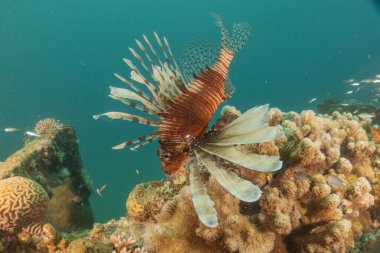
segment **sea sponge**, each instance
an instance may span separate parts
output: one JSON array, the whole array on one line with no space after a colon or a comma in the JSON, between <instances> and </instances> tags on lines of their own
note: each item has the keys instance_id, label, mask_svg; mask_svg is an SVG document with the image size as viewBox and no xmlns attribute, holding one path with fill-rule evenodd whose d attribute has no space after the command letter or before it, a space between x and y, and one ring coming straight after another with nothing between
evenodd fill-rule
<instances>
[{"instance_id":1,"label":"sea sponge","mask_svg":"<svg viewBox=\"0 0 380 253\"><path fill-rule=\"evenodd\" d=\"M33 228L33 232L38 234L42 233L42 224L48 205L49 198L44 188L35 181L22 177L18 176L0 180L0 230L10 233L14 233L18 232L22 229L27 231Z\"/></svg>"}]
</instances>

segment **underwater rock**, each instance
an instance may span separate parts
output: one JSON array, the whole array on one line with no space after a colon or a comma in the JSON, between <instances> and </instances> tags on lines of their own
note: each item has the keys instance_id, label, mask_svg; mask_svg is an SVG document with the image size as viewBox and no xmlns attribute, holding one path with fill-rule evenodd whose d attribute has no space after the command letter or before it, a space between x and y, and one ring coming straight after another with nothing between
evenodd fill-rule
<instances>
[{"instance_id":1,"label":"underwater rock","mask_svg":"<svg viewBox=\"0 0 380 253\"><path fill-rule=\"evenodd\" d=\"M47 119L37 123L36 128L41 136L34 139L28 139L23 148L17 151L0 164L0 179L17 176L20 176L31 179L41 184L50 197L49 206L47 212L48 222L61 231L71 231L91 227L93 223L93 217L90 205L88 199L92 192L91 186L83 168L78 145L73 127L64 127L56 121L52 119Z\"/></svg>"},{"instance_id":2,"label":"underwater rock","mask_svg":"<svg viewBox=\"0 0 380 253\"><path fill-rule=\"evenodd\" d=\"M0 185L10 184L14 186L9 193L0 186L2 194L1 201L5 201L0 208L5 216L0 217L1 230L0 239L4 248L4 252L60 252L67 247L68 243L59 234L63 231L73 231L91 227L94 220L91 207L88 199L92 192L91 186L82 165L78 145L73 127L66 127L53 119L47 119L37 123L36 127L39 137L35 138L27 138L23 148L17 151L0 164ZM7 205L12 205L13 215L7 215ZM19 204L14 203L25 203L24 207ZM20 211L14 208L20 206ZM19 194L21 199L16 200ZM11 200L6 196L12 196Z\"/></svg>"}]
</instances>

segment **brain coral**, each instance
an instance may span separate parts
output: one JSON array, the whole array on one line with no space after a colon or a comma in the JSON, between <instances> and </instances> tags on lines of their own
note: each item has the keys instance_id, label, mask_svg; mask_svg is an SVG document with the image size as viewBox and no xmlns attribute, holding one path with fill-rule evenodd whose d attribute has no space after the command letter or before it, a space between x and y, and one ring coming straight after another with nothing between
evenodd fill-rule
<instances>
[{"instance_id":1,"label":"brain coral","mask_svg":"<svg viewBox=\"0 0 380 253\"><path fill-rule=\"evenodd\" d=\"M0 231L11 233L17 233L22 229L29 231L32 227L35 233L42 232L35 229L37 225L41 223L44 217L48 204L49 197L43 187L35 181L17 176L0 180Z\"/></svg>"}]
</instances>

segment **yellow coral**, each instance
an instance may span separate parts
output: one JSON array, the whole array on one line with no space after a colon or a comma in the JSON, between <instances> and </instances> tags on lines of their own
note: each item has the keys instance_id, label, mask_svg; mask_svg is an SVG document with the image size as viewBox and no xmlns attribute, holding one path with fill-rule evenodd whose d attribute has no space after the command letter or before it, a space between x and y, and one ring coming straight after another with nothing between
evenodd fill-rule
<instances>
[{"instance_id":1,"label":"yellow coral","mask_svg":"<svg viewBox=\"0 0 380 253\"><path fill-rule=\"evenodd\" d=\"M42 226L35 226L41 223L45 215L47 208L49 199L47 194L43 187L34 181L23 177L16 176L11 178L0 180L0 230L12 233L22 229L28 230L33 229L35 233L42 233Z\"/></svg>"},{"instance_id":2,"label":"yellow coral","mask_svg":"<svg viewBox=\"0 0 380 253\"><path fill-rule=\"evenodd\" d=\"M135 198L128 198L126 203L126 207L129 215L132 217L138 217L144 215L144 209L145 209L143 205L139 204Z\"/></svg>"}]
</instances>

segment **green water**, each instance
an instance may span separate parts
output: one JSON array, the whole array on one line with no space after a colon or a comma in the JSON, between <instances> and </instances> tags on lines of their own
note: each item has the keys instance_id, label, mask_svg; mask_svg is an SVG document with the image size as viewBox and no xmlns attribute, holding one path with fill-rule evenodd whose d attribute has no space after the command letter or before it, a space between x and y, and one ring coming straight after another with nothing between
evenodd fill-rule
<instances>
[{"instance_id":1,"label":"green water","mask_svg":"<svg viewBox=\"0 0 380 253\"><path fill-rule=\"evenodd\" d=\"M114 71L128 77L128 69L121 59L130 56L128 46L135 47L134 39L144 34L151 37L154 30L167 37L175 55L179 56L186 43L195 38L203 38L219 42L220 36L209 13L216 12L222 16L227 27L234 22L247 21L252 27L253 35L246 47L235 57L230 70L230 77L236 88L233 98L227 103L244 110L257 105L268 103L285 111L293 110L314 109L324 98L333 96L343 99L349 97L344 93L349 89L341 81L350 78L363 79L380 73L380 8L370 1L344 0L292 0L240 0L236 1L218 0L159 1L81 0L56 1L50 0L21 1L17 0L1 0L0 8L0 128L11 126L31 130L37 120L47 117L53 117L76 127L84 164L96 187L107 184L103 199L94 194L91 201L98 222L125 215L125 200L132 187L138 183L163 179L156 153L157 143L145 147L136 152L125 150L110 150L112 146L149 132L150 128L123 121L93 120L91 115L111 111L126 110L124 106L107 97L109 85L123 86L113 75ZM11 134L0 133L0 161L21 147L23 138L22 132ZM368 103L372 94L367 90L349 96ZM314 97L319 99L314 103L307 102Z\"/></svg>"}]
</instances>

